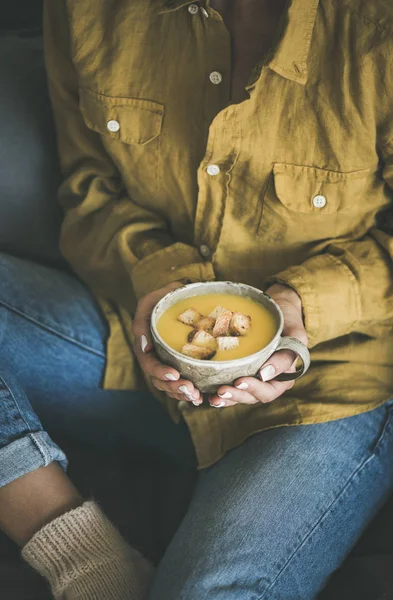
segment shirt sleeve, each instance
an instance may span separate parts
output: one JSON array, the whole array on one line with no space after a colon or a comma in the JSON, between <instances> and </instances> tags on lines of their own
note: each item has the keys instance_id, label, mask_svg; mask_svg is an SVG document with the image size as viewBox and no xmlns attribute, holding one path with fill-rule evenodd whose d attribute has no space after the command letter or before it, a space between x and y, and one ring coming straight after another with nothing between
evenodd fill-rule
<instances>
[{"instance_id":1,"label":"shirt sleeve","mask_svg":"<svg viewBox=\"0 0 393 600\"><path fill-rule=\"evenodd\" d=\"M61 250L78 275L101 296L128 307L131 296L139 298L149 292L177 280L201 281L214 279L214 273L211 263L203 260L196 248L188 244L176 242L170 235L166 221L163 216L135 203L125 192L119 172L103 146L100 135L86 127L79 107L78 80L71 57L66 6L64 0L45 0L44 5L44 30L45 54L49 89L56 127L60 160L64 179L58 195L65 212L60 241Z\"/></svg>"},{"instance_id":2,"label":"shirt sleeve","mask_svg":"<svg viewBox=\"0 0 393 600\"><path fill-rule=\"evenodd\" d=\"M299 295L302 301L305 324L311 346L355 332L372 337L379 337L393 333L393 217L390 208L379 215L378 225L360 240L336 243L331 244L324 253L310 258L297 266L292 266L270 278L264 283L264 290L274 283L281 283L294 289ZM384 161L383 177L390 190L393 189L393 142L384 147L386 154Z\"/></svg>"}]
</instances>

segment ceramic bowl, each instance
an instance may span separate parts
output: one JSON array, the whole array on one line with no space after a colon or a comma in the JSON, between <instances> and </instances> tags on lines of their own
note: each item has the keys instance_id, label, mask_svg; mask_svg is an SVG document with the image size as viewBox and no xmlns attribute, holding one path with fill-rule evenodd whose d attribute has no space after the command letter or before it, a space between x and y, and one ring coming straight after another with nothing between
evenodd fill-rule
<instances>
[{"instance_id":1,"label":"ceramic bowl","mask_svg":"<svg viewBox=\"0 0 393 600\"><path fill-rule=\"evenodd\" d=\"M172 291L160 300L153 310L151 318L151 330L156 352L162 362L173 367L179 371L182 377L191 381L203 393L215 393L220 386L231 383L240 377L256 375L261 367L274 352L284 349L293 350L302 360L302 367L295 372L279 375L277 379L286 381L296 379L303 375L310 366L310 355L306 346L294 337L281 337L284 321L282 312L276 302L265 293L249 285L227 281L220 282L205 282L190 284ZM169 308L181 300L188 299L207 294L227 294L246 297L264 306L271 312L276 322L276 334L269 344L254 354L238 359L225 361L193 359L173 349L162 339L157 330L157 323L162 314Z\"/></svg>"}]
</instances>

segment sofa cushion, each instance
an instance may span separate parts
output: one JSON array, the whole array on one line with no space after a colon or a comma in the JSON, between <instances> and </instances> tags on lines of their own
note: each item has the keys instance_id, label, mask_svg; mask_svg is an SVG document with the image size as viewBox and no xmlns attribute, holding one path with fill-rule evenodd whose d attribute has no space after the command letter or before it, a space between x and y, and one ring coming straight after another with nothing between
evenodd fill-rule
<instances>
[{"instance_id":1,"label":"sofa cushion","mask_svg":"<svg viewBox=\"0 0 393 600\"><path fill-rule=\"evenodd\" d=\"M6 251L53 264L58 264L62 262L58 248L58 237L61 214L56 198L60 177L56 149L55 136L47 90L41 38L26 38L14 36L2 36L0 40L0 82L0 132L0 250Z\"/></svg>"},{"instance_id":2,"label":"sofa cushion","mask_svg":"<svg viewBox=\"0 0 393 600\"><path fill-rule=\"evenodd\" d=\"M43 0L13 0L13 2L3 2L0 24L0 32L21 31L26 32L37 31L41 30L43 4Z\"/></svg>"}]
</instances>

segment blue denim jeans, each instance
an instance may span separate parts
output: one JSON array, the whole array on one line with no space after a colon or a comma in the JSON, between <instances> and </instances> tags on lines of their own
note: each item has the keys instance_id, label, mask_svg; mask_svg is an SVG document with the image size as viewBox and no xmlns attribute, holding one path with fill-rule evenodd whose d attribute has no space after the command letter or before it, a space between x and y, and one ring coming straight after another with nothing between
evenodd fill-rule
<instances>
[{"instance_id":1,"label":"blue denim jeans","mask_svg":"<svg viewBox=\"0 0 393 600\"><path fill-rule=\"evenodd\" d=\"M379 408L361 415L324 424L278 428L255 435L210 468L200 472L195 492L187 513L158 568L148 600L307 600L316 598L329 576L340 564L393 487L393 402L388 402ZM87 444L98 444L101 448L117 446L129 452L133 443L172 459L182 460L194 470L195 459L191 441L185 424L174 425L160 406L148 393L100 390L104 366L106 326L92 298L82 285L70 275L0 254L0 486L55 459L64 464L65 456L53 440L65 434Z\"/></svg>"}]
</instances>

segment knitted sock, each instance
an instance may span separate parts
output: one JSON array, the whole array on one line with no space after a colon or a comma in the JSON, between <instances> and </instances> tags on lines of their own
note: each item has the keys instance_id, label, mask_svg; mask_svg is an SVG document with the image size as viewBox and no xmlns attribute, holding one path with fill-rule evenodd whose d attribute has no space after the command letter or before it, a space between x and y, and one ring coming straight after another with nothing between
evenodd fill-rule
<instances>
[{"instance_id":1,"label":"knitted sock","mask_svg":"<svg viewBox=\"0 0 393 600\"><path fill-rule=\"evenodd\" d=\"M49 581L55 600L145 600L153 574L153 568L143 556L127 544L116 529L94 502L86 502L81 506L59 517L38 531L22 550L22 556L30 565Z\"/></svg>"}]
</instances>

